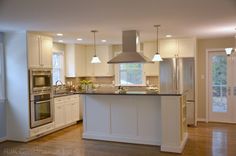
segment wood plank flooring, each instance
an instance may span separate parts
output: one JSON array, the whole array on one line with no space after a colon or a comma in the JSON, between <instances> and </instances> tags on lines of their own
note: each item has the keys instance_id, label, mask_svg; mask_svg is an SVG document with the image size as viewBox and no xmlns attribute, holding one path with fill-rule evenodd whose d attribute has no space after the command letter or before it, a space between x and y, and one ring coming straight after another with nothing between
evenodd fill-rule
<instances>
[{"instance_id":1,"label":"wood plank flooring","mask_svg":"<svg viewBox=\"0 0 236 156\"><path fill-rule=\"evenodd\" d=\"M26 143L12 142L8 142L0 143L0 156L56 156L54 155L63 156L176 156L181 156L179 155L188 156L236 156L236 124L203 123L199 123L198 127L189 127L189 138L186 146L182 154L177 154L160 152L160 147L154 146L139 145L100 141L86 140L82 140L82 125L81 123L33 141Z\"/></svg>"}]
</instances>

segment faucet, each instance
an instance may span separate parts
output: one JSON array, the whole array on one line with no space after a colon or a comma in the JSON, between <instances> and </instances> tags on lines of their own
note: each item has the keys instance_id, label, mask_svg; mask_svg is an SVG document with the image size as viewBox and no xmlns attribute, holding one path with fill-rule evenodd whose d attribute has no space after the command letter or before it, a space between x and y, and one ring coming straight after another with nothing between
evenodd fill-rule
<instances>
[{"instance_id":1,"label":"faucet","mask_svg":"<svg viewBox=\"0 0 236 156\"><path fill-rule=\"evenodd\" d=\"M63 84L61 80L57 80L55 84L56 84L55 93L56 95L57 93L57 91L60 90L59 84L59 82L62 87L63 85Z\"/></svg>"},{"instance_id":2,"label":"faucet","mask_svg":"<svg viewBox=\"0 0 236 156\"><path fill-rule=\"evenodd\" d=\"M61 80L57 80L56 83L56 85L57 87L59 82L62 86L63 84Z\"/></svg>"}]
</instances>

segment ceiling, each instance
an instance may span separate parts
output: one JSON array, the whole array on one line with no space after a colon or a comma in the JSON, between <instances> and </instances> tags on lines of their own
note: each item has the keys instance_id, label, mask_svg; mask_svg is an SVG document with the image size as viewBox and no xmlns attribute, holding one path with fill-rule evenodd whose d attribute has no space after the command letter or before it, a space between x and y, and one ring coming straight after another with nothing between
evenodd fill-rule
<instances>
[{"instance_id":1,"label":"ceiling","mask_svg":"<svg viewBox=\"0 0 236 156\"><path fill-rule=\"evenodd\" d=\"M19 31L23 30L38 31L54 36L55 42L62 38L65 42L86 44L93 42L93 35L90 31L95 28L99 31L96 35L97 37L97 43L100 44L102 39L106 39L108 44L117 44L121 43L121 31L134 29L140 31L141 41L146 41L155 40L156 35L156 31L153 25L157 23L161 25L159 38L164 38L166 34L170 34L174 37L186 37L209 38L234 36L236 33L236 0L36 0L0 0L0 31ZM62 37L56 37L55 34L60 32L65 35ZM75 41L78 37L83 38L83 41Z\"/></svg>"}]
</instances>

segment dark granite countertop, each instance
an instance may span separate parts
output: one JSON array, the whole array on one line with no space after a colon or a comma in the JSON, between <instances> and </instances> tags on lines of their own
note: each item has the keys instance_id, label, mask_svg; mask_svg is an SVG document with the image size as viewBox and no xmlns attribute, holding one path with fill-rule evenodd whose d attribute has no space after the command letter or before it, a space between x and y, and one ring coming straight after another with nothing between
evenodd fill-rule
<instances>
[{"instance_id":1,"label":"dark granite countertop","mask_svg":"<svg viewBox=\"0 0 236 156\"><path fill-rule=\"evenodd\" d=\"M139 96L143 95L152 96L181 96L182 94L175 92L171 92L165 93L161 92L147 91L128 91L125 93L114 92L100 91L94 91L92 92L77 92L77 94L93 95L135 95Z\"/></svg>"},{"instance_id":2,"label":"dark granite countertop","mask_svg":"<svg viewBox=\"0 0 236 156\"><path fill-rule=\"evenodd\" d=\"M162 92L146 91L128 91L125 93L120 93L116 91L112 90L97 90L99 91L82 92L82 91L66 93L64 94L60 94L54 95L55 98L58 97L66 96L71 95L77 94L86 95L128 95L145 96L182 96L183 93L177 92Z\"/></svg>"}]
</instances>

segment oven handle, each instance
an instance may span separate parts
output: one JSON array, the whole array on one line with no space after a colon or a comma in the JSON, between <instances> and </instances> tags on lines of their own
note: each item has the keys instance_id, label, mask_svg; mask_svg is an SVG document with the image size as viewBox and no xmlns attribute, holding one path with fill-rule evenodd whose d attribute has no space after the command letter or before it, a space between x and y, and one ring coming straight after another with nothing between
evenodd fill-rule
<instances>
[{"instance_id":1,"label":"oven handle","mask_svg":"<svg viewBox=\"0 0 236 156\"><path fill-rule=\"evenodd\" d=\"M50 102L52 100L43 100L45 101L36 102L36 104L45 103L46 102Z\"/></svg>"}]
</instances>

